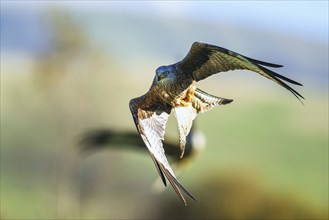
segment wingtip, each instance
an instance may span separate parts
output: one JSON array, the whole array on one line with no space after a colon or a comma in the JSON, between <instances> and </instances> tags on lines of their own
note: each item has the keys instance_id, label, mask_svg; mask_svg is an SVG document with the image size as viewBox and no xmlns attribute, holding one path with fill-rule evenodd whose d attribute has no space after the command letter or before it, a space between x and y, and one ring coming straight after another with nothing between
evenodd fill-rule
<instances>
[{"instance_id":1,"label":"wingtip","mask_svg":"<svg viewBox=\"0 0 329 220\"><path fill-rule=\"evenodd\" d=\"M280 68L284 67L284 65L272 63L267 62L255 59L248 57L245 56L247 59L257 64L269 67L276 68Z\"/></svg>"},{"instance_id":2,"label":"wingtip","mask_svg":"<svg viewBox=\"0 0 329 220\"><path fill-rule=\"evenodd\" d=\"M221 102L222 105L225 105L230 103L233 102L233 99L223 99Z\"/></svg>"},{"instance_id":3,"label":"wingtip","mask_svg":"<svg viewBox=\"0 0 329 220\"><path fill-rule=\"evenodd\" d=\"M165 165L160 164L160 167L166 177L172 186L178 196L184 205L187 205L187 203L181 191L179 190L181 190L187 195L194 200L197 201L197 199L186 189L179 183L175 176L168 171L164 166Z\"/></svg>"},{"instance_id":4,"label":"wingtip","mask_svg":"<svg viewBox=\"0 0 329 220\"><path fill-rule=\"evenodd\" d=\"M153 155L151 153L151 157L159 174L159 176L160 176L163 183L166 188L167 186L166 180L164 175L163 170L159 163Z\"/></svg>"}]
</instances>

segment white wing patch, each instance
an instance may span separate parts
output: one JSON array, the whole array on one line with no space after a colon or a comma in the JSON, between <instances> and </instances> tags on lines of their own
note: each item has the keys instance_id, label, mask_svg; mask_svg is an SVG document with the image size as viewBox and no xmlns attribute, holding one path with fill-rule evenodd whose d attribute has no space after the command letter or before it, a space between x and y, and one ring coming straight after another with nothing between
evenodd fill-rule
<instances>
[{"instance_id":1,"label":"white wing patch","mask_svg":"<svg viewBox=\"0 0 329 220\"><path fill-rule=\"evenodd\" d=\"M181 190L193 199L196 200L196 198L190 193L180 184L176 178L172 169L165 155L162 142L164 138L166 124L168 119L171 108L170 106L164 106L156 104L146 107L142 105L146 98L147 97L144 96L131 100L129 105L136 126L138 130L150 153L151 157L164 184L166 185L166 179L168 180L177 194L181 200L185 205L187 204L185 199L180 190Z\"/></svg>"},{"instance_id":2,"label":"white wing patch","mask_svg":"<svg viewBox=\"0 0 329 220\"><path fill-rule=\"evenodd\" d=\"M162 140L164 140L165 127L169 116L170 115L165 112L160 113L162 114L156 114L158 113L154 112L151 117L139 120L139 126L142 131L141 136L151 154L152 154L157 161L159 163L163 164L164 167L174 176L175 176L173 171L172 170L166 157L165 154L163 147Z\"/></svg>"},{"instance_id":3,"label":"white wing patch","mask_svg":"<svg viewBox=\"0 0 329 220\"><path fill-rule=\"evenodd\" d=\"M184 154L185 147L186 141L186 137L189 133L192 126L193 121L195 118L197 114L197 113L196 109L192 106L192 104L187 105L189 106L183 107L178 107L174 108L174 115L175 115L178 126L180 143L181 154L180 157L182 158Z\"/></svg>"}]
</instances>

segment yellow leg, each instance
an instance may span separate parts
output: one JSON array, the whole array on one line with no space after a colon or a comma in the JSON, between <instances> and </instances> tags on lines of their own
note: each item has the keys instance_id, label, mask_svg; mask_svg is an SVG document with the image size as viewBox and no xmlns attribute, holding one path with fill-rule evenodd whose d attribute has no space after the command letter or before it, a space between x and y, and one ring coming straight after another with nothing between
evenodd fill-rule
<instances>
[{"instance_id":1,"label":"yellow leg","mask_svg":"<svg viewBox=\"0 0 329 220\"><path fill-rule=\"evenodd\" d=\"M180 104L185 107L189 105L189 102L187 102L184 100L180 100Z\"/></svg>"}]
</instances>

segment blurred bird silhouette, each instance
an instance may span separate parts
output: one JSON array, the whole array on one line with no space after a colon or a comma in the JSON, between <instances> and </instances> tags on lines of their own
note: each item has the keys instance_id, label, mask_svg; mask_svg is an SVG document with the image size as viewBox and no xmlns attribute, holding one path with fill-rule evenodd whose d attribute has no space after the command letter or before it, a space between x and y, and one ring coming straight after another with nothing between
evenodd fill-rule
<instances>
[{"instance_id":1,"label":"blurred bird silhouette","mask_svg":"<svg viewBox=\"0 0 329 220\"><path fill-rule=\"evenodd\" d=\"M93 129L84 133L81 137L78 144L80 148L82 153L88 155L101 150L117 148L129 150L138 150L145 153L148 153L147 149L143 141L138 133L131 131L120 131L113 129L106 129L100 128L98 129ZM206 139L203 133L199 129L198 131L195 124L191 127L191 131L188 135L186 141L186 146L184 158L180 158L180 150L176 142L169 138L163 142L163 146L166 153L169 157L173 168L178 175L184 170L191 165L197 156L202 152L206 145Z\"/></svg>"}]
</instances>

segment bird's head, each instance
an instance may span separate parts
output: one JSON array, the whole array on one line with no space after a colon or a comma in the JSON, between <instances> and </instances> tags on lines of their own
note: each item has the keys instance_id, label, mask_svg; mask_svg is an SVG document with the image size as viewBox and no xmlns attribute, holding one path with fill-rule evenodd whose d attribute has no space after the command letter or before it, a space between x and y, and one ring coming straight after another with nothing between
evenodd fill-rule
<instances>
[{"instance_id":1,"label":"bird's head","mask_svg":"<svg viewBox=\"0 0 329 220\"><path fill-rule=\"evenodd\" d=\"M169 65L167 66L160 66L160 67L156 69L156 74L154 80L157 83L167 83L176 78L176 69L174 65Z\"/></svg>"}]
</instances>

